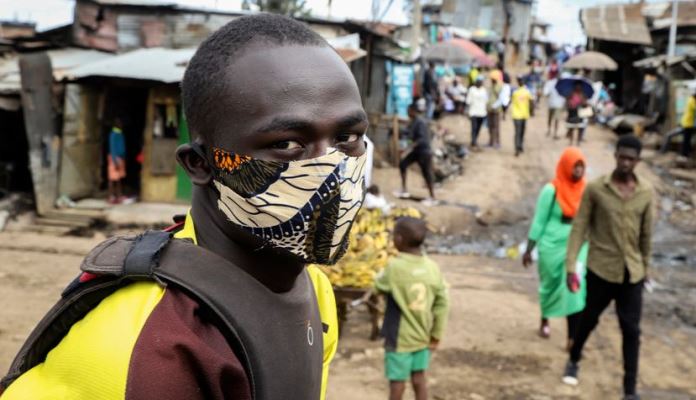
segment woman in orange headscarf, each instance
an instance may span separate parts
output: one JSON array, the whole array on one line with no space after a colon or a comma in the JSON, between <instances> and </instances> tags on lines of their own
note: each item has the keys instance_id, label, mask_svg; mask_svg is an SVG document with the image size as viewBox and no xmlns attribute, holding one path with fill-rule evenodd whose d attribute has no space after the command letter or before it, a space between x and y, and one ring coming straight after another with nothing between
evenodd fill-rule
<instances>
[{"instance_id":1,"label":"woman in orange headscarf","mask_svg":"<svg viewBox=\"0 0 696 400\"><path fill-rule=\"evenodd\" d=\"M581 289L573 293L569 290L566 283L566 271L564 263L568 238L570 234L573 219L578 209L586 183L584 175L587 162L579 148L569 147L563 152L557 165L555 178L543 188L539 196L532 225L529 232L527 249L523 257L523 266L528 267L532 262L532 252L536 245L538 252L538 268L540 279L539 295L541 310L541 323L539 334L543 337L550 337L549 317L567 317L568 325L568 345L572 345L573 335L579 314L585 307L584 266L587 258L588 244L584 245L579 256L576 277Z\"/></svg>"}]
</instances>

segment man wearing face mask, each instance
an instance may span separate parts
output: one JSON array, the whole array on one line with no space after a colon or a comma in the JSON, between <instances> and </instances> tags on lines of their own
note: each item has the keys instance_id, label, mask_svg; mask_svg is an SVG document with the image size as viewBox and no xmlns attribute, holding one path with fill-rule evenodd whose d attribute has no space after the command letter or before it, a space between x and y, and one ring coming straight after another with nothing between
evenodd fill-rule
<instances>
[{"instance_id":1,"label":"man wearing face mask","mask_svg":"<svg viewBox=\"0 0 696 400\"><path fill-rule=\"evenodd\" d=\"M344 254L352 221L363 202L366 117L355 81L344 61L322 38L297 21L275 15L263 14L235 19L205 40L189 63L182 84L182 100L194 141L177 149L177 159L194 183L192 206L186 219L168 232L148 232L137 237L111 238L91 252L81 266L83 273L63 292L63 297L30 336L1 384L2 400L31 398L112 399L323 399L328 364L336 348L337 332L335 303L329 282L319 271L305 268L308 263L333 264Z\"/></svg>"}]
</instances>

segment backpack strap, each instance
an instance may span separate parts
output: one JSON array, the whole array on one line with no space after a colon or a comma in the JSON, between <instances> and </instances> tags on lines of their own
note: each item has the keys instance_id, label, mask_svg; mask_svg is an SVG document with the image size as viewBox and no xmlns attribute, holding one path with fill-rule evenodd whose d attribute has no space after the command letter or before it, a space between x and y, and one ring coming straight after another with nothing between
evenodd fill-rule
<instances>
[{"instance_id":1,"label":"backpack strap","mask_svg":"<svg viewBox=\"0 0 696 400\"><path fill-rule=\"evenodd\" d=\"M152 278L153 269L159 264L159 259L161 251L169 242L172 236L171 233L162 231L148 231L138 237L135 242L132 248L126 257L123 264L123 274L132 278Z\"/></svg>"}]
</instances>

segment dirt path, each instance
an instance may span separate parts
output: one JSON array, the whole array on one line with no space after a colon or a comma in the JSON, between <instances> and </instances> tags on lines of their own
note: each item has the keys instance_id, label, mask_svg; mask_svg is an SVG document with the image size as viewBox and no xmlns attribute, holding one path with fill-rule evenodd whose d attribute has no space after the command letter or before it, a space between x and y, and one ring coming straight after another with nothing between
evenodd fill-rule
<instances>
[{"instance_id":1,"label":"dirt path","mask_svg":"<svg viewBox=\"0 0 696 400\"><path fill-rule=\"evenodd\" d=\"M430 377L432 399L619 399L621 376L620 336L614 313L610 309L588 343L587 360L582 364L581 386L576 389L561 385L559 376L566 356L563 351L565 325L562 320L552 320L553 337L543 341L535 335L538 315L536 271L522 269L517 261L467 256L436 256L451 286L452 312L447 335L434 359ZM62 289L76 274L83 255L103 238L58 238L54 236L0 232L0 359L0 371L4 371L33 326L58 297ZM546 139L543 113L529 123L525 155L518 158L512 156L512 121L503 122L503 149L475 153L466 161L465 174L442 185L437 194L442 199L475 205L482 210L505 206L525 215L530 215L538 191L553 175L557 158L566 142ZM655 301L662 292L646 296L646 309L652 310L644 319L640 385L646 399L696 399L696 330L672 318L676 300L662 304ZM383 378L381 342L369 342L366 312L354 312L345 329L330 379L329 400L374 400L386 398L386 382ZM426 209L430 221L442 226L448 234L488 235L502 229L498 227L478 228L472 212L462 208L439 206ZM589 176L594 177L612 168L613 134L590 128L587 143L582 146L589 160ZM377 169L374 179L388 195L399 186L396 169ZM410 190L417 194L425 194L419 174L411 173L409 180ZM468 137L468 121L448 121L453 127L460 126L458 134ZM507 229L527 230L528 222L522 221ZM644 167L640 173L651 175ZM485 129L481 139L487 140Z\"/></svg>"},{"instance_id":2,"label":"dirt path","mask_svg":"<svg viewBox=\"0 0 696 400\"><path fill-rule=\"evenodd\" d=\"M537 277L534 269L523 270L516 261L460 256L436 256L451 286L452 311L448 331L441 350L435 354L429 379L432 399L608 399L620 397L622 376L620 336L615 314L611 308L606 312L600 325L589 341L581 372L582 385L572 389L559 382L566 356L563 349L565 342L565 324L563 320L552 320L553 337L544 341L535 335L539 313L536 298ZM503 148L498 151L489 149L473 154L466 162L464 175L445 183L437 192L440 199L473 204L483 210L500 205L511 206L521 213L531 214L538 190L554 175L556 161L568 141L545 138L545 114L542 110L539 116L529 121L525 154L517 158L513 157L513 128L509 119L502 124ZM660 314L652 312L644 319L641 358L640 388L646 399L696 399L696 386L692 375L696 367L696 330L683 324L672 323L668 312ZM386 399L387 385L384 379L381 343L369 341L365 314L353 313L341 340L339 356L332 370L329 398L333 400L362 399ZM613 169L614 134L590 127L582 148L588 160L588 178L595 178ZM480 228L475 228L472 213L458 207L437 207L425 209L431 220L444 226L450 235L473 230L482 235ZM398 172L393 169L376 170L375 181L389 193L398 187ZM468 142L468 121L450 119L445 125L458 130L460 138ZM418 194L425 194L419 174L410 173L408 189ZM641 165L639 173L654 181L656 176L646 167ZM646 308L650 309L656 298L646 295ZM526 231L529 221L516 224Z\"/></svg>"}]
</instances>

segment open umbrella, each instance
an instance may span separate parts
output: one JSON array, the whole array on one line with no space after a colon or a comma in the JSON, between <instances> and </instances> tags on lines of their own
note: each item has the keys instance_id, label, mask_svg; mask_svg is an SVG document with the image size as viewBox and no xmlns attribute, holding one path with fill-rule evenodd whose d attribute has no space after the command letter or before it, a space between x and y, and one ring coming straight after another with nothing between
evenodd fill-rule
<instances>
[{"instance_id":1,"label":"open umbrella","mask_svg":"<svg viewBox=\"0 0 696 400\"><path fill-rule=\"evenodd\" d=\"M423 52L423 58L427 60L436 60L446 62L454 65L471 63L475 58L463 48L451 42L440 42L428 46Z\"/></svg>"},{"instance_id":2,"label":"open umbrella","mask_svg":"<svg viewBox=\"0 0 696 400\"><path fill-rule=\"evenodd\" d=\"M592 51L585 51L570 58L567 62L563 64L563 68L574 69L606 70L616 70L618 67L616 62L604 53Z\"/></svg>"},{"instance_id":3,"label":"open umbrella","mask_svg":"<svg viewBox=\"0 0 696 400\"><path fill-rule=\"evenodd\" d=\"M494 31L486 29L480 28L472 31L471 39L478 42L487 43L499 41L501 39L499 35Z\"/></svg>"},{"instance_id":4,"label":"open umbrella","mask_svg":"<svg viewBox=\"0 0 696 400\"><path fill-rule=\"evenodd\" d=\"M561 79L556 83L555 87L559 94L565 97L567 97L571 95L576 85L579 84L581 85L583 92L586 98L589 99L594 95L594 90L590 81L582 77L569 77Z\"/></svg>"},{"instance_id":5,"label":"open umbrella","mask_svg":"<svg viewBox=\"0 0 696 400\"><path fill-rule=\"evenodd\" d=\"M486 54L484 50L475 43L473 41L461 38L450 39L449 43L452 43L464 49L469 55L473 57L480 66L494 66L495 64L491 58Z\"/></svg>"}]
</instances>

